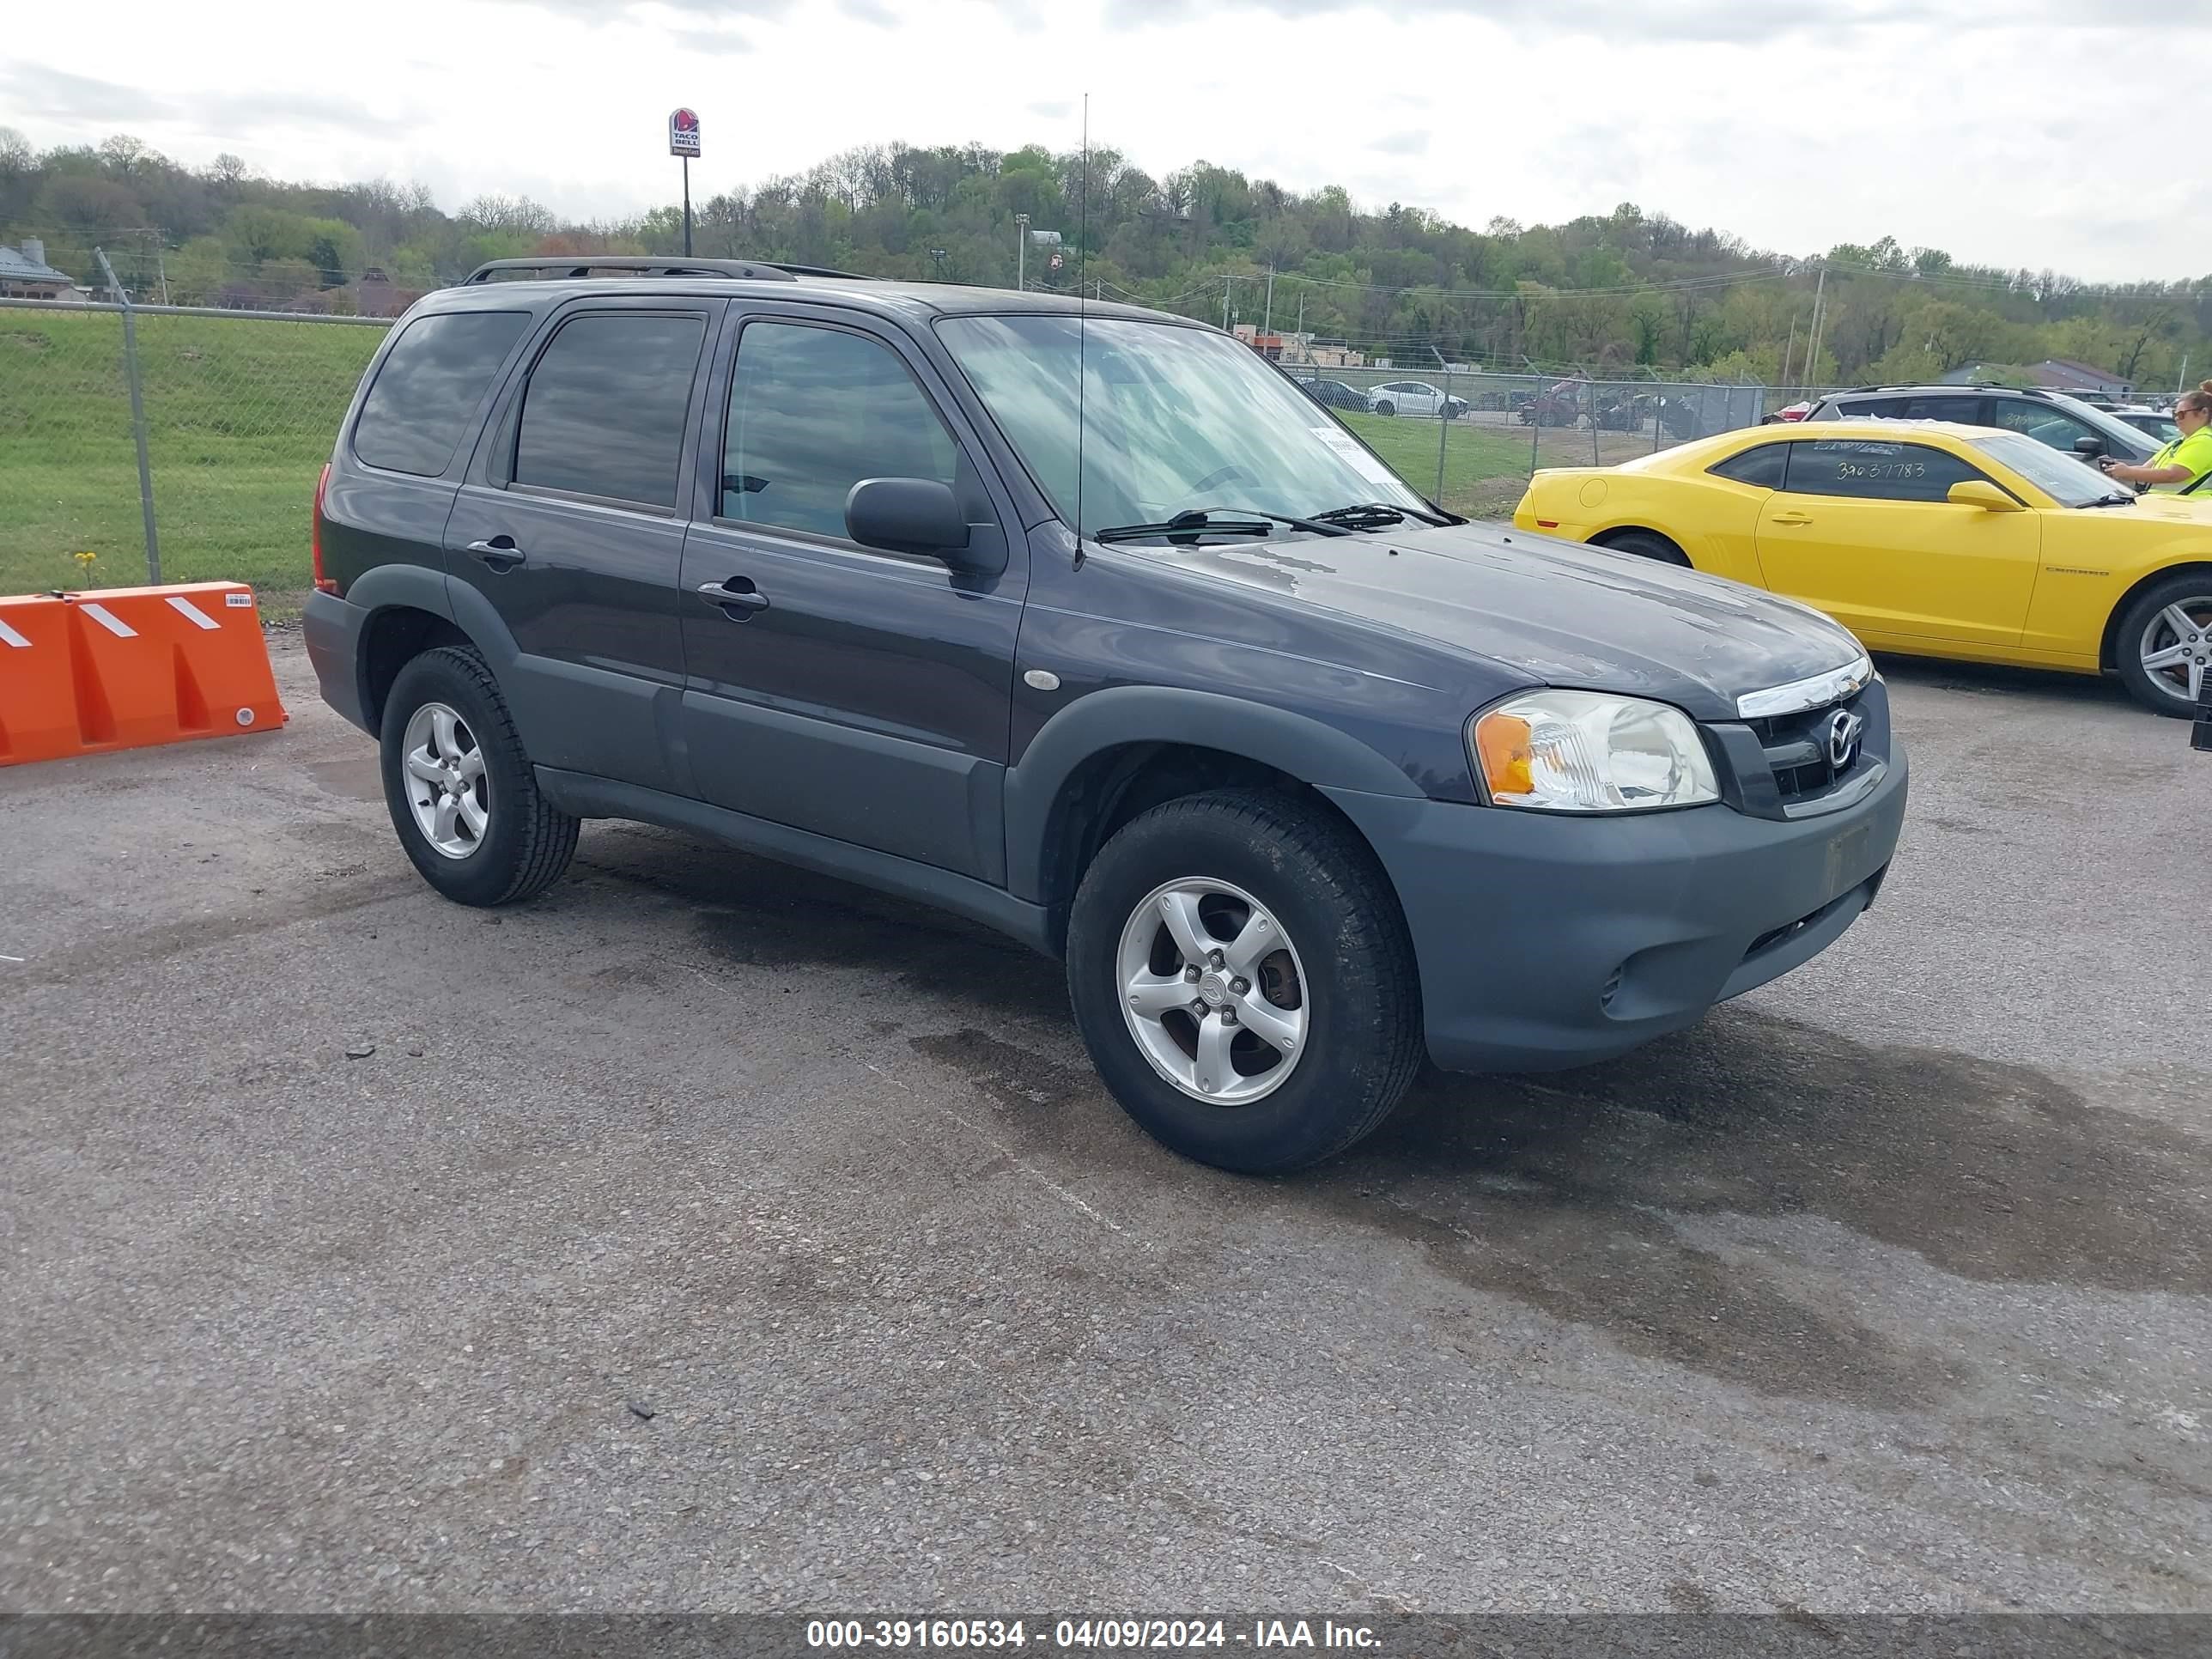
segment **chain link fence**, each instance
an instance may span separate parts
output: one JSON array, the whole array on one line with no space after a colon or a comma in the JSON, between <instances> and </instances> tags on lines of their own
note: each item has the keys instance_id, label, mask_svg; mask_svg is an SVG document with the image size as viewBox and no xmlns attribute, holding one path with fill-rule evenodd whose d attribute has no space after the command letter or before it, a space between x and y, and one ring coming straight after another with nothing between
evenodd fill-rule
<instances>
[{"instance_id":1,"label":"chain link fence","mask_svg":"<svg viewBox=\"0 0 2212 1659\"><path fill-rule=\"evenodd\" d=\"M280 615L309 587L309 516L313 483L355 389L387 321L137 307L127 318L119 305L0 301L0 592L215 579L244 580L264 590ZM143 435L150 515L143 499L138 447Z\"/></svg>"},{"instance_id":2,"label":"chain link fence","mask_svg":"<svg viewBox=\"0 0 2212 1659\"><path fill-rule=\"evenodd\" d=\"M1532 473L1540 468L1612 465L1694 439L1759 424L1783 407L1769 387L1652 379L1611 380L1439 366L1425 373L1295 362L1282 369L1360 433L1409 482L1449 510L1480 519L1508 515Z\"/></svg>"}]
</instances>

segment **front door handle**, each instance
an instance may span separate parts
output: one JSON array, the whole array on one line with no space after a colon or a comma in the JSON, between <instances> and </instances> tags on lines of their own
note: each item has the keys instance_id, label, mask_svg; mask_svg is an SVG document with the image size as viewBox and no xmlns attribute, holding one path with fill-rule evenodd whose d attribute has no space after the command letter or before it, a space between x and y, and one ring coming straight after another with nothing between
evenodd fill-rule
<instances>
[{"instance_id":1,"label":"front door handle","mask_svg":"<svg viewBox=\"0 0 2212 1659\"><path fill-rule=\"evenodd\" d=\"M767 597L758 592L750 580L742 576L733 576L722 581L702 584L696 590L702 599L719 607L733 621L745 620L750 614L767 609L769 602Z\"/></svg>"},{"instance_id":2,"label":"front door handle","mask_svg":"<svg viewBox=\"0 0 2212 1659\"><path fill-rule=\"evenodd\" d=\"M1791 510L1771 514L1767 521L1772 525L1792 526L1807 525L1813 522L1812 515L1800 511Z\"/></svg>"},{"instance_id":3,"label":"front door handle","mask_svg":"<svg viewBox=\"0 0 2212 1659\"><path fill-rule=\"evenodd\" d=\"M510 537L501 534L490 538L475 541L467 544L466 551L482 561L495 571L505 571L526 562L526 555Z\"/></svg>"}]
</instances>

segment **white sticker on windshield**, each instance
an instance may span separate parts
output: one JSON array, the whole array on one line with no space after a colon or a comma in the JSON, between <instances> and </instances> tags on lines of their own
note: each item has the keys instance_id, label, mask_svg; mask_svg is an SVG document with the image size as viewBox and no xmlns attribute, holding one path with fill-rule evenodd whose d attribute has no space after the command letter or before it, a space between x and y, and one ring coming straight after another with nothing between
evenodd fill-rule
<instances>
[{"instance_id":1,"label":"white sticker on windshield","mask_svg":"<svg viewBox=\"0 0 2212 1659\"><path fill-rule=\"evenodd\" d=\"M1392 483L1398 482L1395 475L1379 459L1349 434L1336 428L1315 428L1314 432L1326 445L1370 481Z\"/></svg>"}]
</instances>

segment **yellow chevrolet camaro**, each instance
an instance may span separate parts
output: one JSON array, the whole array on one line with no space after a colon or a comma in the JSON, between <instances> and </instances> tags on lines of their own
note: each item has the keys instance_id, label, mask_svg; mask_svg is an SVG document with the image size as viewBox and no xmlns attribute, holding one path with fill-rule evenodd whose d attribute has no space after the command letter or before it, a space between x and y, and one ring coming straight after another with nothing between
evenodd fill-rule
<instances>
[{"instance_id":1,"label":"yellow chevrolet camaro","mask_svg":"<svg viewBox=\"0 0 2212 1659\"><path fill-rule=\"evenodd\" d=\"M1764 426L1698 441L1614 467L1540 470L1514 514L1518 527L1680 563L1797 599L1832 615L1872 649L2087 672L2115 672L2140 702L2166 714L2188 715L2212 665L2212 495L2137 495L2075 458L2015 433L1944 423L1860 421Z\"/></svg>"}]
</instances>

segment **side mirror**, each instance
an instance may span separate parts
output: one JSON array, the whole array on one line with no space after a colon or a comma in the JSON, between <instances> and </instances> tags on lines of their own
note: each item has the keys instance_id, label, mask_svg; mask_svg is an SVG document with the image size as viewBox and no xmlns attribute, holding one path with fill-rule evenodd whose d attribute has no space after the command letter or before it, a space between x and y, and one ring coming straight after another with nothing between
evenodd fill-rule
<instances>
[{"instance_id":1,"label":"side mirror","mask_svg":"<svg viewBox=\"0 0 2212 1659\"><path fill-rule=\"evenodd\" d=\"M2074 453L2086 456L2097 456L2106 453L2106 445L2101 438L2085 435L2075 440L2073 445Z\"/></svg>"},{"instance_id":2,"label":"side mirror","mask_svg":"<svg viewBox=\"0 0 2212 1659\"><path fill-rule=\"evenodd\" d=\"M1966 480L1952 484L1947 492L1946 500L1952 504L1978 507L1987 511L2008 513L2023 510L2022 504L1995 484L1985 480Z\"/></svg>"},{"instance_id":3,"label":"side mirror","mask_svg":"<svg viewBox=\"0 0 2212 1659\"><path fill-rule=\"evenodd\" d=\"M844 514L849 538L868 547L939 558L954 568L967 568L960 556L969 546L971 533L951 489L941 482L912 477L882 477L860 480L848 493Z\"/></svg>"}]
</instances>

